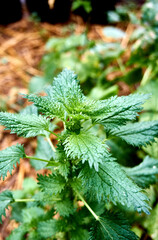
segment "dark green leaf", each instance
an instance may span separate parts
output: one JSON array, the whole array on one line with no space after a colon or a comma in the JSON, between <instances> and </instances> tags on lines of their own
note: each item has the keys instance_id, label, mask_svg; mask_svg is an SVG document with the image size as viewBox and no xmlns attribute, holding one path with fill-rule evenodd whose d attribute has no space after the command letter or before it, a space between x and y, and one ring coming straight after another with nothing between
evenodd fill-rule
<instances>
[{"instance_id":1,"label":"dark green leaf","mask_svg":"<svg viewBox=\"0 0 158 240\"><path fill-rule=\"evenodd\" d=\"M89 232L87 230L80 227L78 227L74 230L70 231L70 240L88 240L89 238Z\"/></svg>"},{"instance_id":2,"label":"dark green leaf","mask_svg":"<svg viewBox=\"0 0 158 240\"><path fill-rule=\"evenodd\" d=\"M64 199L60 201L57 201L55 204L55 208L59 214L61 216L66 217L64 216L69 216L69 215L74 213L75 210L72 203L69 199Z\"/></svg>"},{"instance_id":3,"label":"dark green leaf","mask_svg":"<svg viewBox=\"0 0 158 240\"><path fill-rule=\"evenodd\" d=\"M6 126L5 130L11 130L11 133L15 133L20 136L27 137L25 138L32 137L39 135L46 135L47 132L49 132L49 126L50 122L44 117L40 115L38 116L34 114L28 115L23 114L19 114L3 113L1 111L0 116L0 124Z\"/></svg>"},{"instance_id":4,"label":"dark green leaf","mask_svg":"<svg viewBox=\"0 0 158 240\"><path fill-rule=\"evenodd\" d=\"M68 156L75 159L75 158L82 159L82 163L86 162L87 160L91 168L94 164L95 169L98 170L98 165L103 162L103 159L108 158L110 155L107 149L107 146L101 142L101 140L94 135L88 131L81 131L79 134L73 133L66 139L64 143L65 146L65 150Z\"/></svg>"},{"instance_id":5,"label":"dark green leaf","mask_svg":"<svg viewBox=\"0 0 158 240\"><path fill-rule=\"evenodd\" d=\"M3 180L7 174L8 170L9 171L11 175L14 165L15 167L17 163L20 163L20 158L24 158L25 156L25 154L23 146L19 144L12 146L5 149L1 151L0 152L0 177L3 177Z\"/></svg>"},{"instance_id":6,"label":"dark green leaf","mask_svg":"<svg viewBox=\"0 0 158 240\"><path fill-rule=\"evenodd\" d=\"M38 175L38 178L37 178L39 182L37 183L41 186L40 187L42 190L43 191L49 194L50 195L60 193L64 188L66 183L65 178L60 175L55 175L53 174L48 176Z\"/></svg>"},{"instance_id":7,"label":"dark green leaf","mask_svg":"<svg viewBox=\"0 0 158 240\"><path fill-rule=\"evenodd\" d=\"M14 202L14 199L12 193L8 190L1 192L0 195L0 224L2 221L2 215L5 216L6 216L5 213L5 209L8 208L8 205L13 202Z\"/></svg>"},{"instance_id":8,"label":"dark green leaf","mask_svg":"<svg viewBox=\"0 0 158 240\"><path fill-rule=\"evenodd\" d=\"M111 212L107 212L99 218L99 221L97 221L94 223L90 233L90 237L89 240L137 240L138 238L131 230L130 232L130 227L127 221L122 215L123 214L115 213L115 214Z\"/></svg>"},{"instance_id":9,"label":"dark green leaf","mask_svg":"<svg viewBox=\"0 0 158 240\"><path fill-rule=\"evenodd\" d=\"M155 140L155 137L158 137L158 121L151 121L147 122L139 122L131 124L127 124L126 126L122 126L117 129L114 129L110 131L110 134L119 137L128 143L134 146L145 146L148 144L149 144Z\"/></svg>"},{"instance_id":10,"label":"dark green leaf","mask_svg":"<svg viewBox=\"0 0 158 240\"><path fill-rule=\"evenodd\" d=\"M99 170L97 173L94 169L90 169L87 164L81 171L80 176L87 191L91 196L93 198L97 198L100 202L102 199L107 200L107 198L114 203L114 204L119 203L128 207L132 207L133 208L139 212L143 211L148 214L149 214L149 210L148 209L150 208L146 202L148 199L146 195L142 193L140 188L136 185L134 184L132 180L128 178L124 171L118 163L113 159L109 159L99 166Z\"/></svg>"},{"instance_id":11,"label":"dark green leaf","mask_svg":"<svg viewBox=\"0 0 158 240\"><path fill-rule=\"evenodd\" d=\"M120 125L122 125L131 120L134 120L138 114L142 109L142 106L144 102L148 99L150 95L148 94L132 94L128 96L116 97L118 96L112 97L106 100L99 101L92 107L94 107L93 112L87 114L91 115L94 122L99 123L105 126L105 128L110 129L116 127L116 128Z\"/></svg>"},{"instance_id":12,"label":"dark green leaf","mask_svg":"<svg viewBox=\"0 0 158 240\"><path fill-rule=\"evenodd\" d=\"M146 156L143 161L142 163L135 167L131 168L124 168L124 169L129 177L133 179L137 184L139 186L143 188L147 188L148 187L152 184L155 184L157 182L157 178L158 177L154 176L158 174L158 160L156 159L151 158L148 156Z\"/></svg>"}]
</instances>

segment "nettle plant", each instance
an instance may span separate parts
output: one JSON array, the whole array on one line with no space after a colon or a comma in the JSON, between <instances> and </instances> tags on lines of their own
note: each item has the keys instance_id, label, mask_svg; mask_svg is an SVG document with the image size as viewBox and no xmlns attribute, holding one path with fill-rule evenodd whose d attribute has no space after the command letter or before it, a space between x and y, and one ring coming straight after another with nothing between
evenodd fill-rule
<instances>
[{"instance_id":1,"label":"nettle plant","mask_svg":"<svg viewBox=\"0 0 158 240\"><path fill-rule=\"evenodd\" d=\"M37 107L39 114L35 113L29 114L14 114L3 112L0 113L0 123L12 132L27 138L42 135L49 143L51 147L47 153L47 160L36 156L27 156L23 146L19 144L10 147L0 152L0 174L4 179L8 171L11 173L14 166L19 163L21 158L33 159L45 164L44 168L52 169L50 175L38 175L37 179L38 183L38 190L29 198L16 198L14 192L9 190L3 191L0 195L0 214L5 216L5 210L9 205L14 206L21 210L20 204L28 203L22 211L22 219L18 228L14 230L7 239L37 239L78 240L125 239L134 240L138 237L132 232L124 213L126 210L142 212L148 214L150 209L148 202L148 198L140 187L135 182L141 183L142 178L145 187L157 181L155 174L158 174L157 162L148 158L136 168L127 169L121 166L112 156L106 142L110 137L118 137L135 146L140 146L148 144L154 141L155 137L158 137L158 121L129 123L138 117L138 112L142 111L142 104L149 98L149 94L132 94L128 96L117 97L116 96L106 100L91 100L84 96L80 88L76 75L70 70L65 69L54 79L53 84L46 89L47 96L42 96L33 94L24 96ZM55 149L50 139L50 134L54 134L52 120L55 118L61 120L64 125L64 129L61 133L57 134L58 143ZM106 139L102 139L98 136L97 127L101 125L104 127L106 134ZM16 219L21 214L19 209Z\"/></svg>"}]
</instances>

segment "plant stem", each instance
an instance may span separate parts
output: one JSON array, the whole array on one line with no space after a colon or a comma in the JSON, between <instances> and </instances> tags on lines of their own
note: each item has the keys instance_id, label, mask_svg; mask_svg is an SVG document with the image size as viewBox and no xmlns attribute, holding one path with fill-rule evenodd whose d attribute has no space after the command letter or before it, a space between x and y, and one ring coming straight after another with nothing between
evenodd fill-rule
<instances>
[{"instance_id":1,"label":"plant stem","mask_svg":"<svg viewBox=\"0 0 158 240\"><path fill-rule=\"evenodd\" d=\"M126 70L123 64L121 59L119 58L118 57L117 62L122 73L125 74L126 72Z\"/></svg>"},{"instance_id":2,"label":"plant stem","mask_svg":"<svg viewBox=\"0 0 158 240\"><path fill-rule=\"evenodd\" d=\"M151 73L152 69L152 67L150 64L149 66L146 70L142 79L140 85L143 86L149 81L149 77Z\"/></svg>"},{"instance_id":3,"label":"plant stem","mask_svg":"<svg viewBox=\"0 0 158 240\"><path fill-rule=\"evenodd\" d=\"M15 199L14 202L32 202L37 201L39 200L33 199ZM63 199L59 198L54 198L51 200L56 201L60 201Z\"/></svg>"},{"instance_id":4,"label":"plant stem","mask_svg":"<svg viewBox=\"0 0 158 240\"><path fill-rule=\"evenodd\" d=\"M99 217L100 216L97 216L93 210L92 210L88 204L80 194L77 190L76 192L77 194L80 199L85 205L87 208L98 222L100 220Z\"/></svg>"},{"instance_id":5,"label":"plant stem","mask_svg":"<svg viewBox=\"0 0 158 240\"><path fill-rule=\"evenodd\" d=\"M87 131L95 125L96 124L92 124L85 130Z\"/></svg>"},{"instance_id":6,"label":"plant stem","mask_svg":"<svg viewBox=\"0 0 158 240\"><path fill-rule=\"evenodd\" d=\"M49 137L47 135L46 138L51 147L54 152L56 152L56 150Z\"/></svg>"},{"instance_id":7,"label":"plant stem","mask_svg":"<svg viewBox=\"0 0 158 240\"><path fill-rule=\"evenodd\" d=\"M18 202L33 202L37 200L33 199L16 199L13 201Z\"/></svg>"},{"instance_id":8,"label":"plant stem","mask_svg":"<svg viewBox=\"0 0 158 240\"><path fill-rule=\"evenodd\" d=\"M49 160L42 159L34 157L35 156L30 156L26 155L25 157L29 159L37 160L40 161L47 162L48 164Z\"/></svg>"}]
</instances>

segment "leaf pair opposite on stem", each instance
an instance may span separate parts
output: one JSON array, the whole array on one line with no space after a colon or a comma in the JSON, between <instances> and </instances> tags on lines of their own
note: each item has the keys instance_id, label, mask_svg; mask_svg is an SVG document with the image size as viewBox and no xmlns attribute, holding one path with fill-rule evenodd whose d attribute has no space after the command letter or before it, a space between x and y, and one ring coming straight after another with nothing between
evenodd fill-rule
<instances>
[{"instance_id":1,"label":"leaf pair opposite on stem","mask_svg":"<svg viewBox=\"0 0 158 240\"><path fill-rule=\"evenodd\" d=\"M58 144L56 149L51 146L50 155L43 153L44 159L38 155L32 156L27 156L24 151L24 147L19 144L8 148L0 152L0 176L4 179L7 174L7 171L12 172L13 166L20 162L20 158L29 158L38 161L45 162L45 168L49 168L53 171L49 176L38 175L38 182L41 193L34 196L30 201L35 202L34 204L47 204L55 209L54 215L47 218L44 225L41 220L35 222L34 228L24 227L26 224L22 222L19 228L30 236L33 235L38 239L46 239L50 237L57 239L65 240L122 239L137 239L136 235L131 231L125 218L120 214L116 213L112 213L113 205L111 205L111 212L106 209L107 202L110 202L115 205L120 204L125 207L129 207L133 211L144 212L148 214L150 209L147 197L140 187L141 185L137 179L139 174L145 178L140 169L153 168L153 160L150 164L143 163L137 170L138 175L136 177L132 171L125 169L111 156L109 147L105 144L109 137L118 137L130 144L136 146L143 146L154 141L155 137L158 137L158 121L154 121L137 123L132 123L142 110L142 106L149 97L149 94L136 94L120 97L113 97L109 99L96 101L91 100L84 96L81 90L76 76L72 71L65 69L54 80L53 84L46 89L47 96L31 95L24 96L37 108L39 114L32 112L29 114L18 114L0 113L0 123L13 133L26 137L43 136L52 145L50 141L49 136L53 131L51 120L55 117L64 122L64 130L58 136ZM11 197L8 201L8 192L1 192L0 197L1 210L0 214L4 215L6 206L18 200ZM104 141L98 137L94 130L96 125L101 125L104 127L107 137ZM93 200L95 204L96 211L90 206ZM57 213L59 214L57 220L51 218ZM148 181L147 186L155 182L155 176L153 181ZM157 165L155 171L150 174L158 174ZM79 206L79 199L83 202L84 206ZM9 237L16 235L16 229ZM29 199L21 199L21 201L29 201ZM43 232L47 232L46 237L43 236ZM3 205L4 202L8 203Z\"/></svg>"}]
</instances>

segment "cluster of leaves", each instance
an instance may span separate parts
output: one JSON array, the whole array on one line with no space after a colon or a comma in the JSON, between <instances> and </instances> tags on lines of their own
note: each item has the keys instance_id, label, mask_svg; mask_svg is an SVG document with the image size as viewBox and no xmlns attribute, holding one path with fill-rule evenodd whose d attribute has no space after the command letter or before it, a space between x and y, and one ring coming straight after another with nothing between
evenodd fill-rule
<instances>
[{"instance_id":1,"label":"cluster of leaves","mask_svg":"<svg viewBox=\"0 0 158 240\"><path fill-rule=\"evenodd\" d=\"M92 10L92 5L90 0L74 0L72 3L72 11L74 11L80 8L83 8L86 13L89 14Z\"/></svg>"},{"instance_id":2,"label":"cluster of leaves","mask_svg":"<svg viewBox=\"0 0 158 240\"><path fill-rule=\"evenodd\" d=\"M81 85L86 95L89 94L93 98L99 98L103 99L106 97L114 95L117 93L117 86L113 85L111 88L111 85L115 83L115 78L111 81L107 81L109 74L113 72L117 72L120 68L117 60L119 59L123 52L123 50L120 45L120 43L102 43L104 42L97 43L94 41L89 41L85 33L80 35L72 35L68 37L64 38L52 38L48 41L46 45L46 49L47 53L43 57L41 61L41 69L44 73L42 77L38 76L32 78L29 88L30 92L34 92L42 89L45 84L52 82L52 76L56 76L63 68L69 67L77 73L79 77ZM104 29L106 30L106 34L108 29Z\"/></svg>"},{"instance_id":3,"label":"cluster of leaves","mask_svg":"<svg viewBox=\"0 0 158 240\"><path fill-rule=\"evenodd\" d=\"M0 194L0 216L5 215L5 208L11 205L13 216L16 221L20 223L19 227L13 231L7 239L17 240L28 239L41 239L77 240L124 239L135 240L137 237L134 232L130 231L130 226L127 220L126 214L129 215L129 208L132 213L139 212L149 213L150 207L144 189L157 182L158 167L157 160L149 156L144 159L142 163L132 168L122 166L116 157L114 149L109 143L111 138L136 147L145 147L149 144L155 141L158 136L158 120L134 122L139 114L142 110L142 106L150 96L149 94L132 94L128 96L116 97L112 97L106 100L91 100L82 93L76 74L70 70L65 69L54 79L53 84L46 89L46 96L42 96L33 94L24 96L30 101L34 103L28 109L18 114L13 114L2 112L0 114L0 123L17 135L25 137L31 137L38 136L38 145L35 156L27 156L23 146L19 144L10 147L0 152L0 176L4 179L8 171L11 173L14 166L20 162L20 158L30 158L37 169L44 168L52 170L50 175L37 175L38 185L34 183L27 190L25 185L23 191L13 192L8 190L4 191ZM64 130L57 135L58 142L56 150L52 144L49 137L55 128L52 121L55 117L64 122ZM105 138L104 140L97 129L104 128L104 134Z\"/></svg>"},{"instance_id":4,"label":"cluster of leaves","mask_svg":"<svg viewBox=\"0 0 158 240\"><path fill-rule=\"evenodd\" d=\"M134 11L127 11L128 6L118 6L115 12L109 12L109 20L112 22L118 22L127 20L136 26L136 30L132 33L131 40L132 45L131 48L131 56L125 66L132 67L132 72L127 72L127 76L123 77L126 78L128 77L133 73L135 79L137 79L137 82L141 82L142 85L146 84L146 82L151 81L157 79L158 75L157 55L158 49L158 22L157 18L158 6L158 2L155 0L148 0L142 6L140 10L141 14L140 19ZM144 72L145 70L145 74L141 74ZM139 72L139 77L137 76Z\"/></svg>"}]
</instances>

